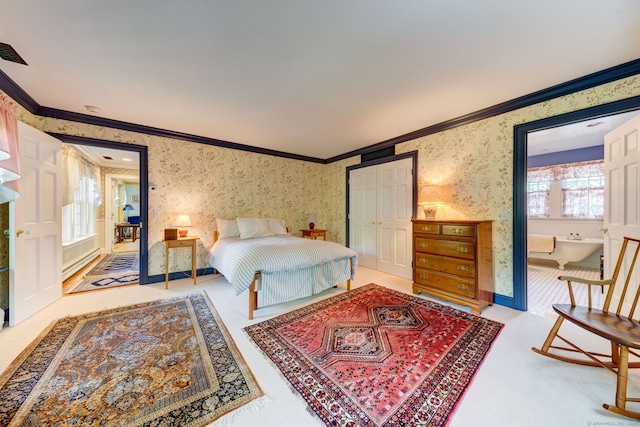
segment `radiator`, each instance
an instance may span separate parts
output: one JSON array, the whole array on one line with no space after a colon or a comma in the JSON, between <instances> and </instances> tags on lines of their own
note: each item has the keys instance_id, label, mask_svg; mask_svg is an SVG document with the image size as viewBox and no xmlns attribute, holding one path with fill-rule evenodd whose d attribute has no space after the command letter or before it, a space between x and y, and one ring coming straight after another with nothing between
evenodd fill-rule
<instances>
[{"instance_id":1,"label":"radiator","mask_svg":"<svg viewBox=\"0 0 640 427\"><path fill-rule=\"evenodd\" d=\"M67 279L84 267L100 255L101 249L97 248L92 251L82 258L67 266L63 268L62 275L62 279L63 281Z\"/></svg>"}]
</instances>

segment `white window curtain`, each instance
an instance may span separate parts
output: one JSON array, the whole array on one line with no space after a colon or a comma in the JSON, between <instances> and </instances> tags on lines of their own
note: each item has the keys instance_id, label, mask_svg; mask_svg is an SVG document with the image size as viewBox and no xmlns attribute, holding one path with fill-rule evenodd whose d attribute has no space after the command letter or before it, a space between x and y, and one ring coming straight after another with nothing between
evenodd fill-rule
<instances>
[{"instance_id":1,"label":"white window curtain","mask_svg":"<svg viewBox=\"0 0 640 427\"><path fill-rule=\"evenodd\" d=\"M127 202L126 188L125 183L118 179L113 180L113 191L114 193L113 197L114 203L114 207L120 209L124 208Z\"/></svg>"},{"instance_id":2,"label":"white window curtain","mask_svg":"<svg viewBox=\"0 0 640 427\"><path fill-rule=\"evenodd\" d=\"M62 150L63 174L63 182L62 235L63 243L74 242L96 233L96 210L102 201L100 171L99 167L88 160L71 146L63 143Z\"/></svg>"},{"instance_id":3,"label":"white window curtain","mask_svg":"<svg viewBox=\"0 0 640 427\"><path fill-rule=\"evenodd\" d=\"M62 149L64 177L63 178L63 188L62 201L64 206L74 203L76 191L81 188L81 182L83 178L91 179L94 183L92 191L95 198L95 205L98 206L102 203L102 196L100 170L98 166L90 162L82 156L74 149L67 145L63 145Z\"/></svg>"},{"instance_id":4,"label":"white window curtain","mask_svg":"<svg viewBox=\"0 0 640 427\"><path fill-rule=\"evenodd\" d=\"M563 218L579 218L604 219L604 161L591 161L564 165L560 165L557 174L557 178L561 180L562 184L563 202Z\"/></svg>"},{"instance_id":5,"label":"white window curtain","mask_svg":"<svg viewBox=\"0 0 640 427\"><path fill-rule=\"evenodd\" d=\"M604 218L604 161L600 160L580 162L527 169L528 211L530 217L549 217L550 192L552 183L558 180L561 184L562 198L562 218L581 218L600 219Z\"/></svg>"},{"instance_id":6,"label":"white window curtain","mask_svg":"<svg viewBox=\"0 0 640 427\"><path fill-rule=\"evenodd\" d=\"M548 218L550 210L550 194L551 184L554 179L553 170L549 167L541 167L537 168L530 168L527 172L527 213L529 218Z\"/></svg>"},{"instance_id":7,"label":"white window curtain","mask_svg":"<svg viewBox=\"0 0 640 427\"><path fill-rule=\"evenodd\" d=\"M19 186L18 181L20 173L18 134L17 107L5 94L0 93L0 203L5 203L19 198Z\"/></svg>"}]
</instances>

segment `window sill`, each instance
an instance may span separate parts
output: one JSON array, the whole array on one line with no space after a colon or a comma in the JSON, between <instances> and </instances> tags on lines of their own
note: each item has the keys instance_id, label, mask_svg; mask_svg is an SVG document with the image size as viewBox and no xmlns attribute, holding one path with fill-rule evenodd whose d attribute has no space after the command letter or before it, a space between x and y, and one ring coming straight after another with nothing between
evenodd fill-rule
<instances>
[{"instance_id":1,"label":"window sill","mask_svg":"<svg viewBox=\"0 0 640 427\"><path fill-rule=\"evenodd\" d=\"M75 240L71 241L67 241L62 243L62 247L68 247L73 245L90 239L98 235L98 233L92 233L94 234L89 234Z\"/></svg>"}]
</instances>

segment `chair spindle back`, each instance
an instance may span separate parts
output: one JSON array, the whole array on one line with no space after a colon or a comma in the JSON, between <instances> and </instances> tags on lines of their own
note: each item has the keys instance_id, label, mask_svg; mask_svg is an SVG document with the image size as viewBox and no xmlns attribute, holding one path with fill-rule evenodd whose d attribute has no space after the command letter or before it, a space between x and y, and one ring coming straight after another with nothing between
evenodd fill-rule
<instances>
[{"instance_id":1,"label":"chair spindle back","mask_svg":"<svg viewBox=\"0 0 640 427\"><path fill-rule=\"evenodd\" d=\"M620 294L619 301L616 310L616 315L620 316L624 307L627 294L630 289L629 286L633 277L636 263L640 249L640 240L628 237L624 237L618 258L611 280L612 284L609 288L603 307L603 312L609 312L610 307L615 289L618 285L618 277L623 265L625 259L631 259L630 263L627 267L624 280L624 285ZM628 319L632 320L640 297L640 285L634 282L635 290L635 294L629 312L625 315ZM628 248L630 242L633 242L632 248Z\"/></svg>"}]
</instances>

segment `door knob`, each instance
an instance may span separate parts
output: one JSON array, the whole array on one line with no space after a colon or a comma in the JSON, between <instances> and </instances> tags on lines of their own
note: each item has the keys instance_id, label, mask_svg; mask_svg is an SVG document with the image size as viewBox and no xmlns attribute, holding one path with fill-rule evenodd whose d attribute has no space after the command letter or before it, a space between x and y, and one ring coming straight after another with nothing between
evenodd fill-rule
<instances>
[{"instance_id":1,"label":"door knob","mask_svg":"<svg viewBox=\"0 0 640 427\"><path fill-rule=\"evenodd\" d=\"M606 234L608 232L608 228L607 227L603 227L599 230L602 230L603 234Z\"/></svg>"},{"instance_id":2,"label":"door knob","mask_svg":"<svg viewBox=\"0 0 640 427\"><path fill-rule=\"evenodd\" d=\"M23 229L19 229L16 233L16 236L19 237L23 234L27 235L31 233L30 232L28 229L24 230Z\"/></svg>"}]
</instances>

